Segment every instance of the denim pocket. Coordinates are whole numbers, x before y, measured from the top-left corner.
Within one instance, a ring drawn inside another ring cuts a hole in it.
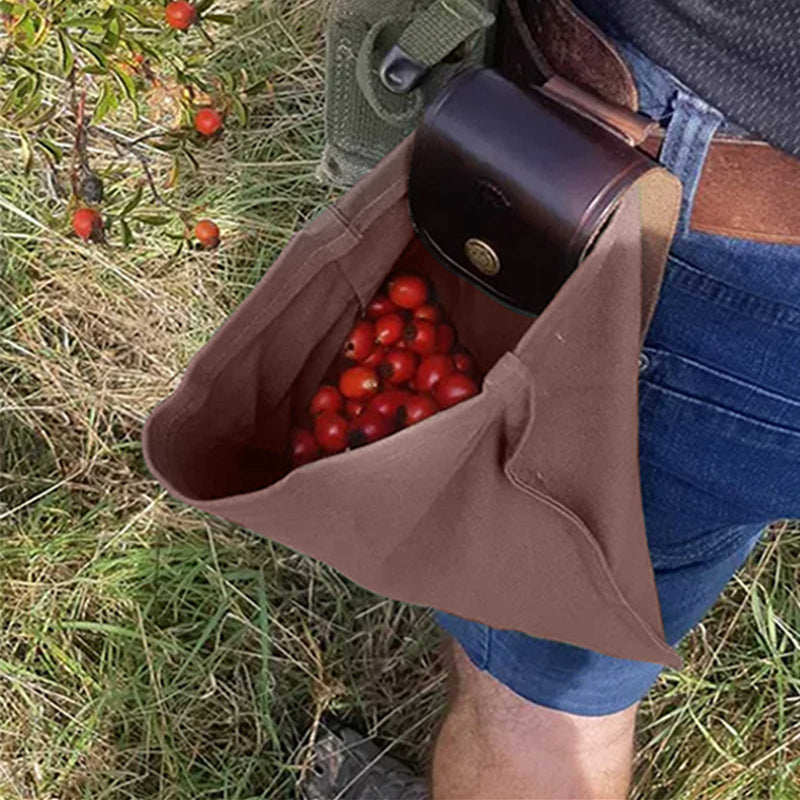
[[[642,352],[644,358],[640,372],[641,384],[666,394],[675,396],[675,400],[697,405],[699,414],[706,407],[706,415],[719,435],[725,438],[738,437],[758,448],[774,448],[800,456],[800,400],[768,388],[764,388],[693,359],[658,348],[645,346]]]
[[[694,520],[694,531],[702,530],[707,522],[716,528],[762,522],[800,514],[800,399],[755,384],[691,358],[650,345],[643,350],[644,364],[640,377],[640,458],[643,468],[643,495],[651,498],[665,512],[678,511],[689,520]]]

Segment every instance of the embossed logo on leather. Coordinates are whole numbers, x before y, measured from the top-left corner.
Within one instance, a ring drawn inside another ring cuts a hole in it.
[[[508,198],[500,186],[486,179],[482,179],[477,182],[477,188],[481,203],[497,209],[502,208],[510,208],[511,204]]]

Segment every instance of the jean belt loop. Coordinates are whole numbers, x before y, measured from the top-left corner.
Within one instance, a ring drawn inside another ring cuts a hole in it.
[[[696,96],[678,88],[660,156],[661,164],[678,177],[683,185],[683,197],[680,216],[676,236],[683,237],[688,233],[693,202],[707,153],[713,137],[720,124],[724,121],[724,116],[717,110]]]

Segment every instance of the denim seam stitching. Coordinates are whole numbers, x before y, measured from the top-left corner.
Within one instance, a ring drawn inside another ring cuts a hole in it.
[[[686,402],[709,408],[718,413],[730,416],[738,420],[755,426],[762,427],[773,433],[793,438],[800,441],[800,430],[777,425],[733,410],[698,397],[693,396],[682,391],[661,385],[643,375],[641,382],[651,389],[672,395]],[[761,449],[773,450],[777,449],[771,445],[764,445]],[[752,443],[752,447],[759,447],[757,443]]]
[[[690,365],[691,367],[718,377],[723,380],[737,385],[755,393],[763,395],[768,398],[800,408],[800,401],[779,393],[763,388],[725,372],[720,371],[679,353],[665,350],[656,347],[644,346],[643,353],[647,358],[648,369],[653,363],[654,358],[656,362],[660,360],[665,361],[676,359]]]
[[[705,298],[740,312],[760,322],[770,323],[774,326],[800,331],[800,310],[793,307],[742,290],[699,270],[674,254],[670,254],[671,268],[666,270],[664,282],[688,294]]]
[[[655,555],[661,563],[656,568],[669,567],[685,567],[695,559],[715,557],[732,550],[732,545],[738,546],[745,543],[741,538],[741,532],[751,526],[736,526],[732,528],[719,529],[702,534],[703,538],[710,537],[722,530],[727,533],[719,539],[714,539],[704,546],[700,545],[685,548],[681,545],[676,545],[672,548],[648,547],[652,559]],[[761,527],[761,533],[767,527],[768,523]]]

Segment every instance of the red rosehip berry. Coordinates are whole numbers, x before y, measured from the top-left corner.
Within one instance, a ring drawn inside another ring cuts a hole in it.
[[[386,436],[392,432],[392,426],[388,419],[377,412],[368,409],[351,422],[348,441],[351,448],[356,448],[375,441]]]
[[[397,389],[388,389],[374,396],[369,402],[368,409],[372,411],[376,411],[393,422],[396,422],[398,411],[402,408],[409,396],[408,392]]]
[[[402,337],[405,329],[405,321],[399,313],[394,312],[381,316],[375,323],[375,342],[384,347],[393,345]]]
[[[365,320],[358,321],[349,334],[344,345],[343,352],[346,358],[359,362],[363,361],[372,353],[374,346],[375,330],[372,323]]]
[[[440,379],[454,371],[455,367],[451,358],[445,355],[432,355],[423,359],[416,373],[415,380],[416,390],[420,392],[430,392]]]
[[[381,364],[385,356],[386,349],[377,345],[368,356],[368,357],[363,360],[362,364],[367,367],[376,368]]]
[[[212,249],[218,247],[220,240],[220,228],[212,221],[207,219],[203,219],[196,224],[194,232],[195,236],[203,247],[207,249]]]
[[[344,405],[344,399],[336,387],[329,385],[323,385],[318,390],[312,399],[310,406],[310,413],[315,416],[325,411],[340,412]]]
[[[389,299],[400,308],[414,310],[427,303],[429,293],[427,282],[418,275],[410,274],[401,274],[389,280],[388,291]]]
[[[409,397],[404,407],[404,425],[409,426],[417,423],[431,416],[439,411],[439,407],[434,398],[427,394],[417,394]]]
[[[441,408],[446,409],[472,397],[478,393],[478,386],[472,378],[464,373],[455,371],[440,379],[436,384],[433,391],[434,397]]]
[[[345,404],[345,412],[349,420],[354,419],[362,414],[366,410],[367,406],[364,402],[348,399]]]
[[[290,435],[290,458],[293,466],[298,467],[316,460],[320,455],[320,450],[319,445],[313,433],[309,430],[303,428],[299,428],[292,431]]]
[[[414,320],[423,320],[435,323],[440,323],[443,317],[441,307],[437,304],[430,304],[430,303],[421,306],[414,311],[413,316]]]
[[[475,361],[469,353],[465,352],[458,352],[453,355],[454,364],[456,371],[463,372],[470,374],[474,373],[476,369]]]
[[[385,295],[379,294],[374,297],[367,306],[365,313],[368,318],[375,320],[387,314],[394,312],[398,310],[397,306]]]
[[[397,385],[407,382],[414,376],[418,362],[418,358],[415,353],[407,349],[392,348],[387,352],[385,357],[379,368],[380,374],[390,383]]]
[[[408,348],[419,354],[424,356],[429,355],[435,352],[437,344],[437,326],[433,323],[423,320],[417,320],[410,323],[406,328],[404,334],[404,338]]]
[[[222,116],[215,110],[211,108],[201,108],[196,112],[194,123],[196,130],[205,136],[209,137],[215,134],[222,128],[223,122]]]
[[[380,385],[377,370],[359,365],[345,370],[341,375],[339,381],[339,391],[347,398],[355,400],[366,400],[377,393]]]
[[[72,221],[72,226],[75,233],[84,240],[89,240],[101,232],[103,227],[103,221],[101,216],[96,210],[85,208],[81,208],[75,211]]]
[[[348,421],[338,413],[327,411],[318,415],[315,421],[314,431],[315,437],[323,451],[327,453],[335,453],[343,451],[348,445]]]
[[[167,5],[165,9],[165,17],[167,24],[173,28],[186,31],[190,26],[196,22],[197,16],[197,12],[194,6],[190,3],[183,0],[176,0]]]

